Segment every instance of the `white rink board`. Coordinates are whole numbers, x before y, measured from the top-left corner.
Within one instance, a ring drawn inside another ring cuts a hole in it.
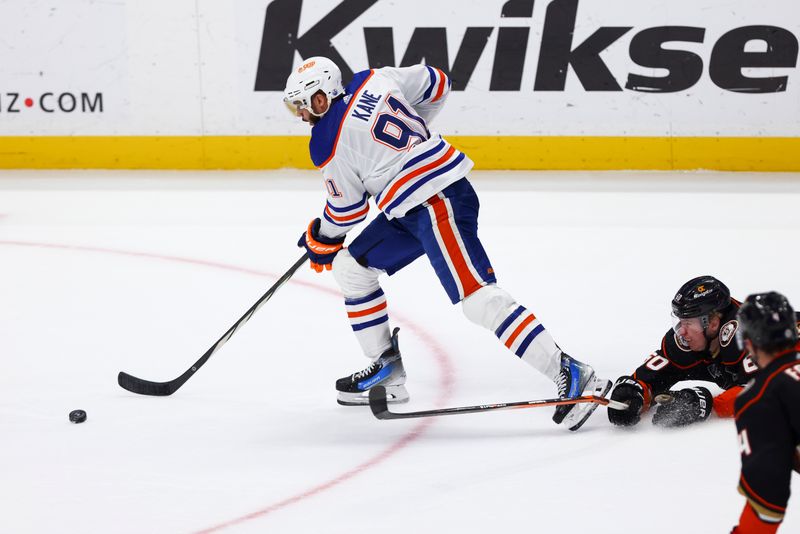
[[[795,39],[800,33],[800,21],[795,0],[767,0],[758,3],[708,0],[578,1],[572,49],[602,28],[631,27],[598,55],[618,85],[624,88],[628,75],[665,76],[666,70],[640,67],[631,58],[631,43],[640,32],[660,26],[686,26],[703,30],[702,42],[668,42],[663,48],[691,51],[702,63],[702,72],[696,84],[679,92],[655,94],[624,89],[620,91],[588,91],[570,66],[563,91],[534,90],[550,1],[530,2],[471,2],[406,0],[402,2],[379,0],[331,36],[331,43],[354,72],[369,67],[365,31],[391,27],[395,61],[400,63],[416,28],[445,28],[450,69],[468,28],[484,28],[490,32],[464,91],[455,91],[439,120],[452,135],[601,136],[797,136],[800,132],[800,94],[796,64],[786,68],[745,68],[746,77],[789,77],[784,91],[749,95],[722,89],[708,75],[714,46],[730,30],[755,25],[779,27]],[[81,0],[5,0],[0,7],[0,135],[306,135],[306,130],[282,109],[280,92],[254,90],[267,9],[273,2],[262,0],[196,0],[96,2]],[[518,90],[491,90],[499,32],[509,28],[529,28]],[[336,8],[341,0],[282,1],[288,6],[302,6],[297,30],[300,38]],[[531,16],[500,17],[505,4],[512,5]],[[744,48],[749,52],[765,52],[767,42],[754,40]],[[77,109],[66,113],[59,106],[59,97],[66,94],[64,107]],[[87,111],[82,98],[84,92],[96,111]],[[95,98],[102,93],[103,111],[98,113]]]

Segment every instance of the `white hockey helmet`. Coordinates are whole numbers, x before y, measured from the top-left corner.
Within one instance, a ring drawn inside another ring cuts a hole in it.
[[[344,90],[342,83],[341,71],[334,62],[327,58],[320,56],[315,56],[305,60],[303,64],[294,70],[288,78],[284,92],[284,103],[295,116],[300,109],[308,109],[312,115],[320,117],[325,113],[318,115],[311,109],[311,97],[319,91],[323,91],[327,97],[329,106],[331,100],[343,94]]]

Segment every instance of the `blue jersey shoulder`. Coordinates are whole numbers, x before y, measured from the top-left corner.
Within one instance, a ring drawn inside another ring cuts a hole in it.
[[[310,153],[313,164],[318,167],[328,160],[333,151],[340,126],[345,117],[345,113],[348,106],[343,98],[334,103],[332,107],[312,129],[311,139],[309,145]],[[371,71],[367,70],[356,73],[351,81],[345,88],[345,95],[352,95],[359,89],[369,75]]]

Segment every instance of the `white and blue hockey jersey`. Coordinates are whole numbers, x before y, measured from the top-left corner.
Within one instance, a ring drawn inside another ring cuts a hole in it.
[[[322,170],[328,196],[320,230],[325,236],[338,237],[366,218],[369,210],[368,198],[373,197],[378,208],[389,218],[400,217],[452,183],[466,176],[474,163],[439,135],[429,130],[428,125],[442,107],[450,89],[450,80],[440,69],[422,65],[400,68],[387,67],[357,73],[346,89],[346,96],[332,105],[330,109],[312,129],[310,148],[313,163]]]

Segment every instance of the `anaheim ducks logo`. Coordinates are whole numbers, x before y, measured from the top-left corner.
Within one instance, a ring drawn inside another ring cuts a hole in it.
[[[727,347],[734,338],[736,331],[738,328],[738,321],[732,320],[723,325],[720,331],[719,335],[720,345],[723,347]]]

